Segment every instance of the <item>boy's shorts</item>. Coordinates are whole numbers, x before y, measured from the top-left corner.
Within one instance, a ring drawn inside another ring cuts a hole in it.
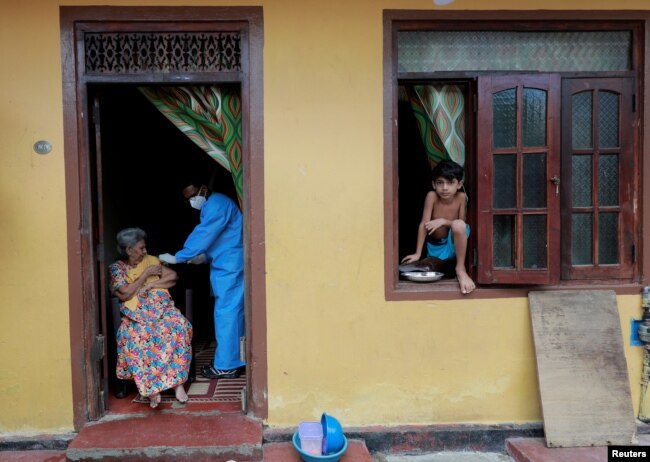
[[[452,233],[450,228],[447,237],[439,239],[432,239],[426,242],[428,257],[434,257],[443,260],[448,260],[456,256]],[[470,229],[469,225],[466,225],[466,236],[469,237],[470,233]]]

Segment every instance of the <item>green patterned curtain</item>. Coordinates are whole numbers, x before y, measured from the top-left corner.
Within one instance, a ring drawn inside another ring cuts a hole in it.
[[[461,86],[446,84],[438,84],[434,85],[417,85],[405,87],[407,97],[413,109],[416,120],[429,161],[432,167],[444,159],[451,159],[464,167],[465,161],[465,129],[464,98]]]
[[[231,173],[238,197],[241,205],[243,190],[242,163],[242,122],[241,101],[238,89],[226,86],[189,86],[185,87],[171,86],[157,86],[153,87],[139,87],[140,91],[148,98],[161,113],[217,162]]]

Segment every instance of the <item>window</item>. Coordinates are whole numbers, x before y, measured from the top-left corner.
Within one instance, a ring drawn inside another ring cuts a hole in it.
[[[559,243],[560,213],[559,113],[560,77],[556,74],[543,74],[539,76],[527,75],[483,77],[479,79],[478,102],[478,145],[476,163],[480,179],[477,186],[477,205],[476,226],[479,230],[477,238],[477,250],[478,256],[477,279],[479,283],[515,283],[547,284],[557,282],[559,277],[559,261],[556,257]]]
[[[558,74],[479,77],[478,106],[478,146],[476,162],[480,177],[477,200],[477,227],[486,231],[478,234],[478,261],[477,274],[479,283],[556,284],[562,279],[628,279],[632,276],[634,245],[634,235],[623,231],[633,229],[634,218],[631,212],[632,192],[627,179],[634,177],[634,159],[631,146],[634,135],[632,111],[632,80],[628,78],[583,79],[575,78],[562,80]]]
[[[411,23],[401,20],[390,23],[396,30],[386,36],[394,43],[391,78],[394,125],[389,127],[394,170],[387,172],[387,195],[391,197],[392,231],[387,217],[387,297],[395,292],[457,292],[455,283],[423,286],[399,279],[398,260],[413,252],[424,197],[430,188],[430,169],[439,156],[453,159],[465,166],[465,183],[469,198],[468,219],[471,229],[466,266],[480,288],[597,283],[631,283],[640,274],[637,258],[640,219],[638,174],[639,116],[635,103],[640,73],[638,61],[642,23],[593,21],[558,24],[550,22],[468,23],[436,21]],[[421,110],[412,103],[414,93],[425,106]],[[441,109],[427,104],[436,99]]]
[[[636,252],[636,244],[634,208],[637,170],[633,148],[635,138],[633,92],[633,79],[628,78],[612,79],[565,79],[563,89],[563,128],[562,175],[566,180],[562,188],[562,279],[614,278],[629,278],[633,277]]]

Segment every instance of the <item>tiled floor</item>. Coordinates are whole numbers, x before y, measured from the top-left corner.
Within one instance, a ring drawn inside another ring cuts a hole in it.
[[[242,402],[196,402],[198,403],[190,402],[183,404],[177,402],[169,403],[162,403],[155,409],[151,409],[148,404],[140,403],[133,403],[137,393],[133,391],[122,399],[118,399],[111,395],[108,401],[108,409],[107,416],[111,416],[123,414],[146,413],[148,414],[157,412],[161,410],[175,410],[185,412],[216,411],[228,413],[242,413]]]

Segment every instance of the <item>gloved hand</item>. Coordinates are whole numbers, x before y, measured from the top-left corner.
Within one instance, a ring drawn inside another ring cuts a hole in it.
[[[175,264],[177,263],[176,258],[175,256],[168,253],[166,253],[158,256],[159,260],[162,262],[169,264]]]
[[[201,254],[197,256],[192,258],[193,259],[188,260],[188,263],[195,264],[202,264],[206,262],[207,261],[207,257],[205,254]]]

